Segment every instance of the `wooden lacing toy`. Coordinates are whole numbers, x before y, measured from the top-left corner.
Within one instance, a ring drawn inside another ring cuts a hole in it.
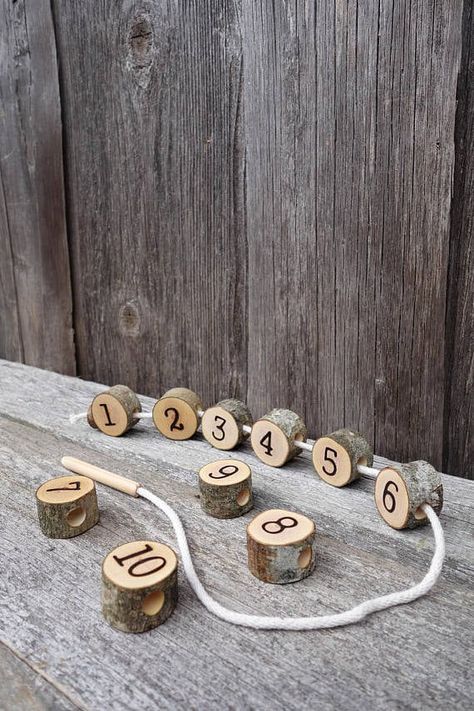
[[[427,593],[436,582],[441,572],[445,551],[443,531],[437,515],[430,504],[422,502],[419,508],[431,523],[435,540],[435,549],[429,569],[422,581],[410,588],[365,601],[346,611],[327,615],[295,618],[252,615],[228,609],[212,597],[203,586],[194,567],[184,528],[178,515],[167,503],[136,482],[82,461],[65,456],[62,461],[64,468],[133,496],[145,498],[167,516],[174,529],[184,571],[192,588],[200,601],[211,613],[230,623],[257,629],[312,630],[328,628],[356,623],[374,612],[410,602]],[[114,550],[105,558],[102,569],[103,595],[103,612],[109,623],[121,630],[132,632],[144,631],[162,623],[174,610],[177,599],[177,557],[168,546],[151,541],[134,541]],[[311,574],[315,564],[314,543],[314,524],[307,518],[291,511],[274,509],[260,514],[247,526],[247,543],[250,571],[262,580],[279,583],[292,582]],[[399,480],[383,479],[384,490],[390,481],[408,491],[410,476],[415,468],[411,467],[409,475],[398,470]],[[425,480],[432,482],[429,472]],[[427,483],[425,490],[431,489],[431,483]],[[409,509],[407,519],[413,512]]]
[[[307,429],[301,417],[291,410],[276,408],[255,422],[245,403],[235,399],[223,400],[204,411],[200,396],[186,388],[174,388],[166,392],[155,404],[152,412],[142,412],[138,397],[125,385],[116,385],[94,398],[87,412],[71,416],[71,422],[86,417],[90,425],[111,436],[121,436],[143,418],[151,418],[159,431],[169,439],[184,440],[191,438],[201,426],[204,437],[213,446],[221,450],[231,450],[249,437],[254,452],[261,461],[271,466],[280,467],[305,450],[311,452],[312,463],[319,477],[332,486],[343,487],[361,477],[377,478],[375,489],[375,504],[382,518],[393,528],[413,528],[427,523],[428,518],[422,504],[428,503],[438,515],[444,499],[440,474],[427,462],[419,461],[377,469],[373,467],[373,451],[366,439],[357,432],[344,428],[318,438],[313,445],[307,442]],[[206,481],[201,477],[201,490],[204,504],[211,516],[232,517],[246,512],[248,508],[238,506],[233,495],[223,504],[230,490],[227,486],[206,486]],[[244,506],[251,501],[251,495]]]

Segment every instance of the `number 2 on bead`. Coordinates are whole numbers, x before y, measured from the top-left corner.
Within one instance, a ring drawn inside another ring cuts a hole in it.
[[[334,476],[337,471],[337,466],[335,460],[328,456],[329,453],[333,454],[335,459],[337,456],[337,452],[333,449],[329,447],[326,447],[324,453],[324,461],[331,463],[332,467],[332,471],[328,471],[324,464],[322,468],[324,473],[328,476]]]
[[[169,413],[173,413],[171,414],[175,416],[170,426],[170,431],[178,430],[179,431],[183,431],[184,427],[183,423],[179,423],[179,413],[176,408],[170,407],[165,410],[164,413],[165,417],[170,417]]]
[[[218,441],[223,441],[225,438],[224,426],[226,423],[226,419],[220,416],[216,415],[214,419],[215,419],[217,429],[221,434],[223,436],[217,436],[216,432],[212,430],[212,436]],[[217,422],[220,420],[220,423]]]
[[[392,513],[395,509],[396,505],[396,499],[394,493],[388,489],[391,483],[394,487],[396,492],[400,491],[399,490],[397,484],[393,481],[388,481],[385,486],[382,494],[382,498],[383,504],[388,513]],[[388,505],[386,500],[389,496],[390,500],[390,505]]]
[[[273,447],[271,445],[271,431],[268,431],[261,439],[259,443],[260,443],[265,450],[265,452],[268,456],[272,456]]]

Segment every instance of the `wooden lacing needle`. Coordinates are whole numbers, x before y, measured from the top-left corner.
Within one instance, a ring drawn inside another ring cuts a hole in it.
[[[60,460],[63,467],[77,474],[88,477],[98,482],[132,496],[139,497],[138,490],[142,485],[135,481],[76,458],[68,456],[65,456]]]

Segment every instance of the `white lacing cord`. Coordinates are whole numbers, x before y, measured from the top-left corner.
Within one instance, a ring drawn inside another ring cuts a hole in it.
[[[424,503],[421,507],[428,517],[432,527],[435,541],[435,549],[428,572],[419,583],[407,589],[385,595],[365,601],[350,610],[328,615],[305,617],[279,617],[251,615],[230,610],[211,597],[202,584],[194,567],[185,531],[178,514],[164,501],[141,486],[136,493],[151,502],[167,516],[174,529],[185,573],[191,586],[201,603],[213,614],[227,622],[237,625],[259,629],[302,630],[312,630],[330,628],[356,623],[374,612],[410,602],[424,595],[434,586],[440,575],[445,555],[445,545],[443,531],[437,515],[430,505]]]
[[[88,412],[86,411],[81,413],[75,414],[71,414],[69,417],[69,423],[73,424],[82,419],[87,418]],[[142,411],[134,413],[134,419],[151,419],[153,415],[152,416],[152,412],[140,412]]]
[[[87,417],[88,413],[87,411],[79,413],[75,414],[70,414],[69,417],[69,421],[72,425],[73,424],[82,419],[88,418]]]

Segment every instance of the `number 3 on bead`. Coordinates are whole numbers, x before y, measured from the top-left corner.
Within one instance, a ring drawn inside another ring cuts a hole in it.
[[[334,476],[337,471],[337,466],[335,460],[328,456],[329,453],[333,454],[335,459],[337,456],[337,452],[333,449],[329,447],[326,447],[324,453],[324,461],[329,462],[332,466],[332,470],[330,471],[327,470],[325,465],[323,465],[322,469],[324,473],[328,476]]]
[[[259,443],[265,450],[265,454],[266,452],[267,456],[272,456],[273,447],[271,445],[271,433],[269,430],[261,439]]]
[[[395,509],[396,505],[396,499],[394,493],[387,488],[392,484],[396,492],[400,491],[399,490],[397,484],[393,481],[388,481],[385,486],[382,494],[382,498],[383,504],[388,513],[392,513]],[[387,498],[391,499],[390,500],[388,505]]]
[[[221,436],[217,436],[217,433],[213,430],[212,432],[212,436],[219,442],[224,440],[225,438],[224,426],[226,423],[226,419],[218,415],[216,415],[214,419],[216,423],[217,430],[221,433]]]

